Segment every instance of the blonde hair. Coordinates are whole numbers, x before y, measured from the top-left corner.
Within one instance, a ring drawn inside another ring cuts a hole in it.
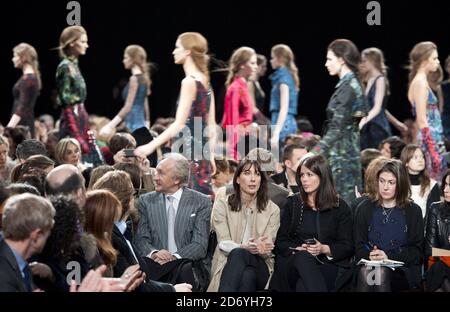
[[[383,74],[385,82],[386,88],[386,94],[389,95],[390,93],[389,82],[387,72],[388,68],[385,64],[385,62],[384,53],[379,49],[375,47],[371,47],[371,48],[364,49],[361,54],[373,64],[375,68]],[[366,74],[363,78],[365,85],[367,82],[367,76]]]
[[[82,35],[87,35],[87,33],[85,29],[81,26],[74,25],[76,26],[70,26],[65,28],[61,34],[60,37],[59,42],[59,46],[58,48],[60,57],[66,57],[71,56],[72,52],[71,49],[70,44],[80,39]]]
[[[296,87],[298,91],[300,89],[300,85],[299,72],[297,67],[295,64],[295,58],[293,53],[290,47],[284,44],[279,44],[274,46],[273,46],[271,51],[275,56],[275,57],[283,62],[291,74],[294,80]]]
[[[425,42],[421,42],[415,45],[411,51],[409,55],[409,64],[408,68],[410,72],[409,73],[409,85],[416,75],[418,70],[422,63],[430,57],[433,52],[437,50],[437,46],[431,41],[427,41]]]
[[[127,54],[130,58],[133,64],[139,67],[143,73],[143,75],[144,81],[147,86],[148,90],[147,90],[149,95],[152,82],[151,80],[150,73],[150,63],[147,62],[147,54],[144,48],[138,45],[129,45],[125,50],[125,54]]]
[[[241,66],[245,64],[250,60],[252,56],[256,54],[255,50],[249,47],[241,47],[234,51],[229,61],[229,66],[227,79],[225,84],[227,88],[230,84],[231,84],[233,79],[235,76],[239,71]]]
[[[208,69],[210,57],[208,54],[208,43],[205,37],[199,33],[195,32],[186,32],[181,34],[178,38],[180,41],[184,49],[191,51],[191,56],[194,63],[197,67],[206,77],[209,82],[209,69]]]
[[[58,163],[59,164],[63,164],[67,162],[65,162],[66,154],[70,143],[78,147],[81,154],[81,148],[79,143],[76,139],[72,138],[64,138],[59,141],[55,148],[55,158]]]
[[[22,63],[26,63],[32,66],[33,69],[35,73],[36,78],[38,82],[38,88],[40,91],[42,87],[41,74],[39,68],[38,54],[37,53],[34,47],[27,43],[21,43],[19,44],[13,48],[13,53],[16,53],[20,58]]]

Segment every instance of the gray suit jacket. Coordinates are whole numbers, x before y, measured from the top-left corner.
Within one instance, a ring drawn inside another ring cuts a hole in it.
[[[183,258],[194,260],[198,260],[203,259],[206,255],[208,244],[210,225],[211,209],[212,203],[208,196],[187,188],[184,188],[177,211],[175,222],[175,241],[178,248],[177,253]],[[168,249],[167,220],[165,200],[164,194],[156,192],[151,192],[141,196],[139,200],[139,206],[140,218],[134,242],[142,256],[146,256],[154,250]]]
[[[0,292],[27,292],[17,261],[13,253],[4,240],[0,240]]]

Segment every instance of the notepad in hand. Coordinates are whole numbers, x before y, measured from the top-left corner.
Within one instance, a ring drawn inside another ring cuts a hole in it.
[[[376,266],[381,266],[393,268],[398,267],[400,267],[404,265],[404,262],[392,260],[388,259],[389,260],[371,260],[361,259],[357,264],[357,265]]]

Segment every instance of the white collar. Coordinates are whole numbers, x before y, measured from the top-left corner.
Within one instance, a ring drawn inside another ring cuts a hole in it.
[[[181,199],[181,197],[183,192],[183,188],[181,188],[176,191],[176,192],[171,195],[169,195],[165,194],[166,201],[168,196],[172,196],[174,198],[179,202]]]

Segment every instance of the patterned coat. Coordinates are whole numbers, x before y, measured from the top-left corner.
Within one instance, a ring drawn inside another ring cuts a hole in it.
[[[355,198],[354,187],[357,186],[360,191],[362,187],[362,169],[360,161],[360,137],[358,124],[361,118],[365,116],[368,111],[362,89],[360,84],[354,73],[350,72],[342,78],[337,85],[334,93],[328,103],[326,129],[320,142],[314,147],[313,152],[318,154],[322,154],[327,158],[331,168],[336,188],[341,197],[348,202]]]

